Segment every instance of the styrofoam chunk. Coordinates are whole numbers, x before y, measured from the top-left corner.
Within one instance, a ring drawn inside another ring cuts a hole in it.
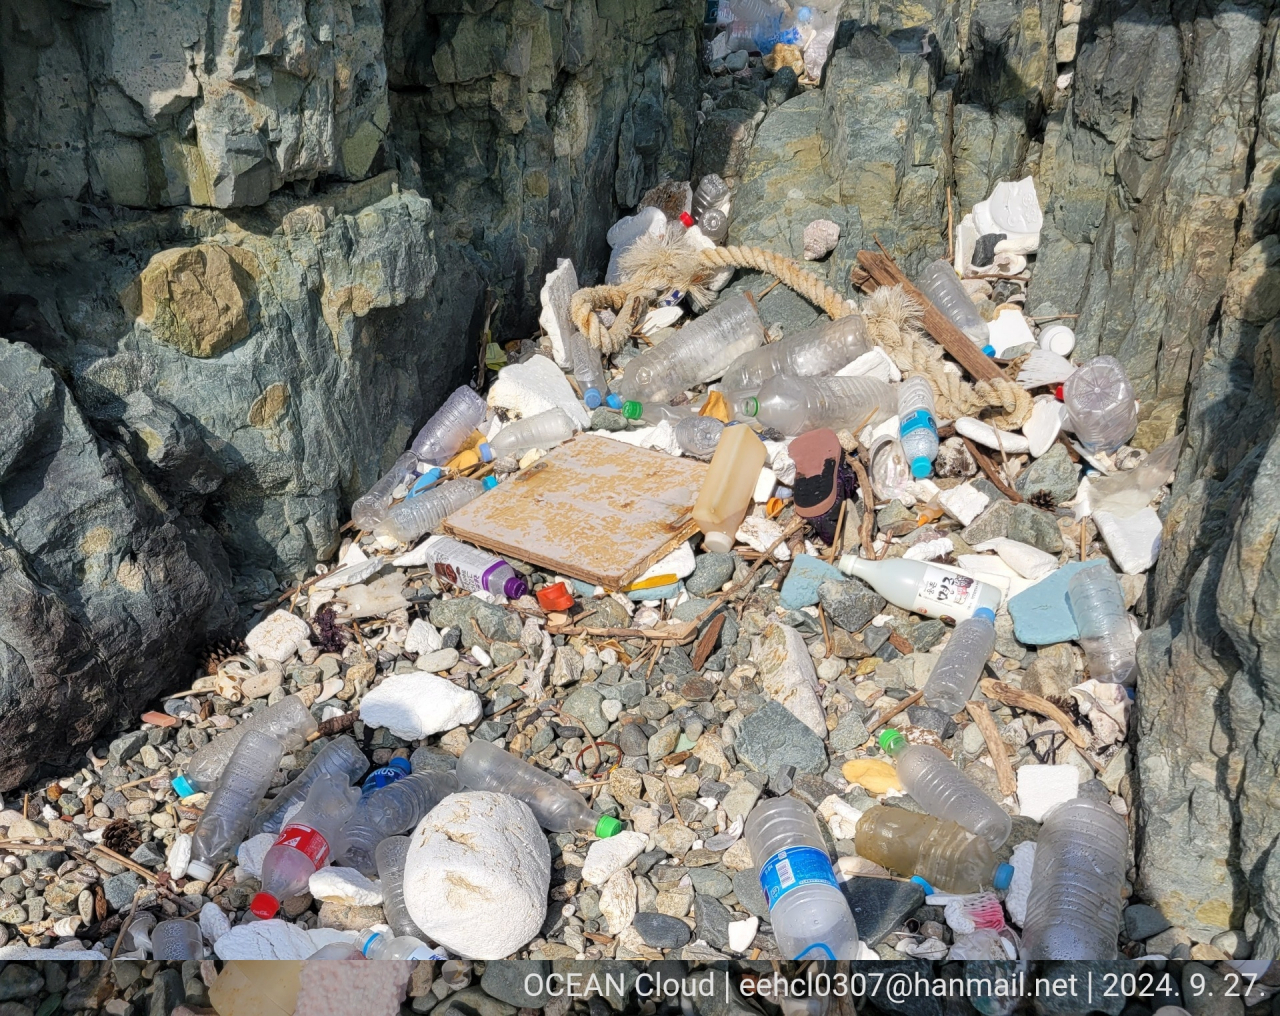
[[[782,527],[775,521],[763,517],[749,516],[743,521],[736,534],[736,539],[762,553],[775,543],[783,533]],[[791,557],[790,549],[785,542],[778,544],[772,555],[776,561],[788,561]]]
[[[682,306],[676,306],[656,307],[649,310],[639,324],[639,329],[645,336],[651,336],[663,329],[671,326],[682,317],[684,312]]]
[[[1035,343],[1035,337],[1032,333],[1030,327],[1021,311],[1013,308],[1006,308],[1000,312],[994,320],[988,323],[990,343],[995,350],[997,356],[1002,356],[1005,350],[1018,346]]]
[[[692,573],[696,565],[695,555],[690,543],[686,541],[662,558],[639,576],[635,581],[638,582],[661,575],[675,574],[679,578],[683,578]]]
[[[974,418],[962,417],[954,422],[957,432],[986,447],[998,450],[1003,449],[1006,453],[1013,454],[1023,453],[1029,451],[1029,441],[1017,432],[998,431],[987,424]]]
[[[923,561],[939,560],[953,553],[955,548],[950,538],[943,536],[935,539],[922,540],[914,544],[906,550],[903,556],[906,560]]]
[[[1052,807],[1062,802],[1075,799],[1078,795],[1079,771],[1073,765],[1049,765],[1029,764],[1016,769],[1020,814],[1040,822]]]
[[[427,621],[419,618],[413,621],[408,632],[404,646],[405,651],[419,654],[433,652],[443,646],[443,639],[441,633]]]
[[[272,613],[249,632],[244,639],[247,648],[263,659],[283,663],[297,652],[300,643],[305,644],[311,632],[305,621],[286,610],[280,609]]]
[[[1055,556],[1030,545],[1004,537],[1000,537],[975,545],[974,549],[982,552],[993,551],[1015,572],[1022,577],[1030,580],[1037,581],[1056,570],[1058,566],[1058,560]]]
[[[222,960],[304,960],[314,952],[314,945],[306,930],[292,923],[279,919],[272,919],[237,926],[221,936],[214,945],[215,954]]]
[[[226,914],[216,903],[209,901],[202,906],[199,915],[199,924],[202,934],[206,941],[215,945],[220,938],[231,930],[230,922]]]
[[[261,874],[263,861],[267,852],[274,843],[275,834],[269,833],[261,833],[242,842],[237,849],[237,864],[254,878],[259,878]]]
[[[488,394],[488,403],[491,407],[506,409],[524,418],[554,408],[562,408],[580,428],[585,429],[590,425],[590,415],[579,400],[561,369],[550,359],[541,355],[534,355],[522,363],[509,365],[501,369]]]
[[[1158,557],[1161,546],[1163,525],[1155,510],[1148,506],[1131,516],[1123,517],[1104,511],[1095,511],[1093,519],[1111,554],[1125,574],[1139,574],[1152,567]]]
[[[579,287],[576,271],[571,259],[558,259],[556,270],[548,273],[540,293],[541,308],[539,323],[550,338],[553,357],[556,364],[563,368],[572,368],[571,358],[565,342],[566,337],[573,334],[575,329],[569,314],[570,300]]]
[[[319,869],[311,875],[308,888],[313,897],[320,900],[358,906],[374,906],[382,903],[383,893],[380,884],[368,878],[356,869],[344,867],[328,866]]]
[[[406,740],[417,740],[473,722],[481,718],[483,710],[480,698],[476,693],[427,672],[391,675],[365,696],[360,705],[360,717],[369,727],[386,727],[394,736]]]
[[[1020,927],[1025,924],[1026,909],[1032,882],[1031,880],[1037,843],[1030,841],[1025,841],[1015,845],[1010,862],[1015,870],[1004,902],[1010,916],[1014,923]]]
[[[990,502],[990,497],[966,482],[948,490],[941,491],[938,496],[939,504],[954,518],[966,526],[976,519]]]
[[[893,383],[901,381],[901,372],[881,347],[876,346],[839,370],[835,376],[866,376]]]
[[[1016,182],[1004,181],[996,184],[986,202],[988,212],[999,231],[1009,234],[1026,233],[1039,233],[1043,227],[1043,216],[1033,178],[1028,176]]]
[[[771,468],[766,466],[761,469],[752,497],[755,503],[764,503],[768,501],[777,485],[777,477]]]

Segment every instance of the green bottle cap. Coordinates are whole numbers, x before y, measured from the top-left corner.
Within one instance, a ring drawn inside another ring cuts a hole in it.
[[[595,834],[600,839],[608,838],[616,835],[623,830],[622,822],[615,818],[608,816],[600,816],[596,825]]]
[[[629,420],[636,420],[641,418],[643,414],[643,405],[641,402],[628,400],[622,404],[622,415]]]
[[[906,738],[894,728],[887,728],[879,736],[878,741],[879,747],[891,756],[907,746]]]

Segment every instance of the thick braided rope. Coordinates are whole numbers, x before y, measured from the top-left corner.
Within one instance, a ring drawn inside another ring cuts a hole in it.
[[[855,308],[833,288],[794,260],[760,248],[735,246],[704,249],[701,253],[702,261],[717,269],[726,267],[754,269],[777,277],[781,282],[836,320],[856,312]]]

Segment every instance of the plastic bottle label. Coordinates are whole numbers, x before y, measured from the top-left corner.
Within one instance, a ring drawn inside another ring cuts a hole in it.
[[[289,846],[299,851],[308,857],[317,869],[323,867],[327,860],[330,849],[326,839],[319,831],[305,825],[291,824],[284,827],[275,842],[275,846]]]
[[[936,432],[936,423],[932,415],[926,410],[918,410],[900,420],[900,435],[905,437],[909,433],[918,429],[926,428]]]
[[[771,910],[787,892],[806,884],[823,883],[838,888],[826,851],[817,848],[802,846],[782,850],[770,857],[762,866],[760,872],[760,882]]]
[[[956,612],[971,613],[978,596],[980,584],[976,579],[930,565],[926,570],[917,592],[913,611],[931,617],[954,617]]]

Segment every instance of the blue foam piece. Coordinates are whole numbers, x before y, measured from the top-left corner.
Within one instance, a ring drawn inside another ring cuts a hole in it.
[[[1076,640],[1080,635],[1071,610],[1067,594],[1069,580],[1073,574],[1083,568],[1099,566],[1110,567],[1105,560],[1070,562],[1031,587],[1008,600],[1008,610],[1014,622],[1014,631],[1016,639],[1025,645],[1046,645]]]
[[[573,589],[579,597],[593,598],[597,587],[593,584],[580,580],[572,579],[571,582]]]
[[[796,556],[781,589],[781,604],[788,609],[797,609],[819,603],[818,587],[821,583],[830,579],[842,581],[846,578],[837,568],[813,556],[802,554]]]
[[[677,597],[681,588],[681,583],[678,579],[676,582],[664,585],[626,592],[628,599],[637,602],[647,600],[659,600]]]

